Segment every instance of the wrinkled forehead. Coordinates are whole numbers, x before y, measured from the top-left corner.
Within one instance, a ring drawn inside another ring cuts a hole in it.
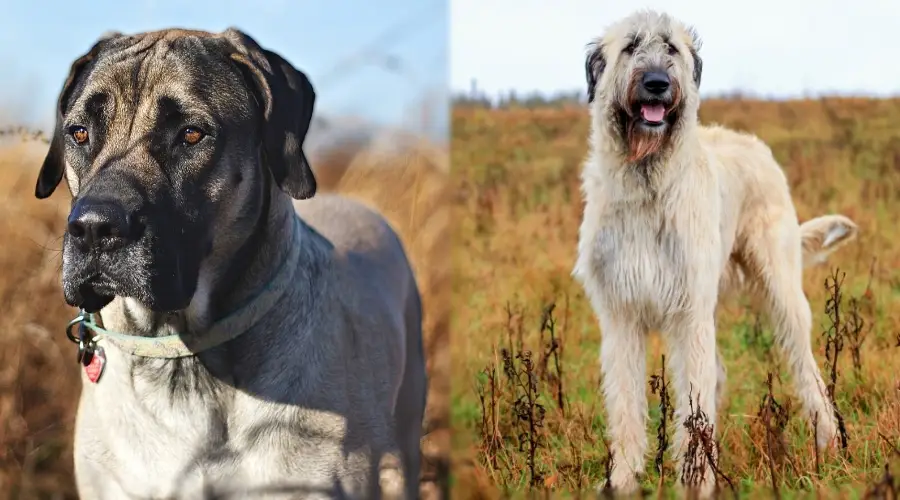
[[[653,12],[638,12],[608,27],[602,38],[604,46],[617,53],[630,44],[634,44],[641,47],[648,47],[667,43],[689,48],[693,47],[693,36],[688,28],[682,23],[668,14]]]
[[[74,92],[70,107],[72,112],[91,111],[110,106],[133,113],[150,106],[176,109],[184,113],[195,114],[224,115],[248,108],[249,95],[240,72],[229,59],[227,42],[204,35],[160,36],[145,35],[112,40],[100,53],[82,87]]]

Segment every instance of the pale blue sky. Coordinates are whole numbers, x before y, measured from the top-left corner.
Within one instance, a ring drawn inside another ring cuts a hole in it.
[[[257,0],[253,2],[232,0],[156,1],[95,0],[84,2],[6,1],[0,21],[0,122],[21,122],[44,128],[52,124],[55,101],[71,62],[88,49],[104,31],[115,30],[128,33],[174,26],[219,31],[233,25],[245,31],[265,47],[274,50],[307,73],[317,89],[317,110],[323,115],[354,115],[377,122],[415,127],[419,121],[415,108],[428,98],[436,107],[430,133],[446,133],[449,68],[449,0]],[[399,61],[398,71],[385,70],[385,59]]]
[[[762,0],[742,1],[702,0],[451,0],[451,88],[456,91],[467,91],[473,78],[489,96],[514,89],[521,94],[536,91],[584,90],[584,60],[586,44],[603,33],[608,25],[638,9],[647,7],[663,10],[696,27],[704,43],[700,52],[704,59],[701,94],[719,94],[739,90],[772,97],[835,94],[900,95],[900,65],[895,61],[900,42],[900,0]]]

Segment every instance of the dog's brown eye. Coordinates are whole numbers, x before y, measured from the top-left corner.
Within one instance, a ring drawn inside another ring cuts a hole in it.
[[[623,52],[627,54],[631,54],[634,52],[635,48],[635,43],[632,42],[624,48]]]
[[[205,135],[200,129],[193,127],[187,127],[181,132],[181,137],[183,142],[188,145],[194,145],[201,141]]]
[[[77,126],[70,129],[70,133],[73,138],[77,144],[83,144],[88,141],[89,135],[87,129],[83,127]]]
[[[678,53],[678,49],[672,44],[667,44],[668,54],[671,55],[675,55]]]

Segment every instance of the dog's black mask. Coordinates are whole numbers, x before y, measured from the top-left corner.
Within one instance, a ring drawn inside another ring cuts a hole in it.
[[[230,29],[220,34],[181,30],[169,30],[132,36],[115,34],[96,43],[92,49],[74,63],[59,98],[56,130],[36,185],[37,198],[49,197],[65,174],[73,199],[63,244],[63,286],[66,302],[94,313],[118,296],[133,298],[155,312],[184,310],[193,298],[204,260],[214,249],[214,239],[245,232],[262,217],[268,202],[268,186],[275,184],[296,199],[310,198],[315,193],[315,180],[301,148],[311,119],[315,93],[305,75],[237,29]]]

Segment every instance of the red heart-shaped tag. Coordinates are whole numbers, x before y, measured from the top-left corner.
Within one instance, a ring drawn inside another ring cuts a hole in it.
[[[97,383],[97,382],[102,374],[106,361],[104,352],[102,347],[97,347],[89,364],[83,368],[89,380],[93,383]]]

